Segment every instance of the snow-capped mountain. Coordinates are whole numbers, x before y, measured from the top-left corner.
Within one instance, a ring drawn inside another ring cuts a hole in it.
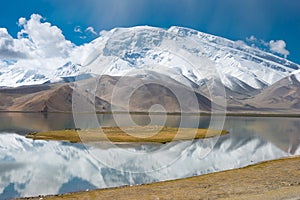
[[[2,60],[0,63],[0,86],[8,86],[12,87],[24,85],[39,84],[48,82],[67,81],[74,80],[78,76],[82,79],[92,76],[106,74],[115,76],[118,75],[129,75],[134,76],[139,75],[141,71],[148,70],[167,75],[171,78],[188,85],[192,84],[201,85],[205,84],[207,80],[218,79],[227,87],[233,89],[237,84],[256,89],[261,89],[287,76],[295,70],[299,69],[299,65],[280,57],[274,55],[251,47],[240,41],[231,41],[227,39],[185,28],[179,27],[172,27],[166,30],[164,29],[145,26],[125,28],[118,28],[108,31],[103,31],[100,37],[89,43],[82,46],[75,46],[70,54],[59,61],[53,63],[53,69],[43,70],[43,62],[47,62],[47,66],[49,66],[49,60],[40,61],[40,68],[32,68],[23,63],[22,65],[17,61],[12,61]]]

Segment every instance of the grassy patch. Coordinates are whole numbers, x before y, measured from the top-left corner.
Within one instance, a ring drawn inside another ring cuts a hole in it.
[[[165,143],[173,141],[183,140],[200,139],[226,134],[228,133],[228,131],[222,130],[199,129],[191,128],[179,128],[156,126],[146,126],[144,127],[106,127],[99,129],[73,130],[64,130],[44,132],[32,133],[26,135],[26,137],[36,140],[54,140],[76,142],[103,142],[107,141],[112,142],[132,142],[141,143],[148,142],[161,143]]]

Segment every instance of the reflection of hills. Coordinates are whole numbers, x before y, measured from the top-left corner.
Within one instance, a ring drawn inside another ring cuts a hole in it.
[[[254,120],[250,122],[245,125],[245,129],[251,130],[256,132],[261,137],[265,140],[271,142],[271,143],[285,152],[289,153],[290,155],[294,155],[297,149],[299,149],[300,143],[300,119],[295,119],[291,120],[290,118],[264,118],[264,120]],[[263,130],[265,131],[260,131]]]
[[[236,145],[243,145],[245,135],[246,133],[248,139],[259,137],[263,141],[267,141],[275,147],[280,149],[284,152],[288,153],[289,155],[293,155],[297,154],[296,152],[300,147],[300,131],[299,133],[300,125],[300,119],[296,118],[264,117],[240,117],[237,121],[235,117],[227,117],[224,129],[230,130],[230,135],[234,135],[233,138],[237,141],[233,142]]]
[[[72,114],[67,114],[47,113],[49,114],[43,113],[15,113],[7,112],[5,113],[0,113],[0,131],[3,132],[15,132],[23,134],[34,131],[42,131],[55,130],[69,128],[74,128],[74,123],[73,119]]]
[[[72,114],[62,113],[20,113],[4,112],[0,114],[0,132],[4,132],[24,134],[35,131],[41,131],[58,130],[75,128],[75,126]],[[151,119],[149,115],[127,114],[98,114],[97,116],[99,124],[104,127],[125,126],[129,126],[131,118],[137,125],[147,125],[151,122],[156,125],[175,127],[179,126],[181,120],[180,116],[174,115],[170,115],[166,116],[162,115],[156,115]],[[84,120],[91,115],[89,114],[82,114],[75,116],[79,118],[82,117],[83,121]],[[193,116],[186,116],[187,120],[193,119]],[[194,127],[193,124],[198,124],[195,122],[190,126]],[[186,127],[188,127],[191,125],[187,124]]]

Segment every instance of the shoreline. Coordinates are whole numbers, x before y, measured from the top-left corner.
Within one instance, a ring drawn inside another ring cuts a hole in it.
[[[141,185],[131,186],[125,186],[113,188],[100,189],[55,195],[21,198],[18,199],[48,199],[52,200],[63,199],[146,199],[231,199],[261,199],[265,200],[272,199],[295,199],[300,197],[300,172],[299,168],[300,164],[300,156],[295,157],[290,157],[267,161],[262,162],[241,168],[181,179],[173,180]]]

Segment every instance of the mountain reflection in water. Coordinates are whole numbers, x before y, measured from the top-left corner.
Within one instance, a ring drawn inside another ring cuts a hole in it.
[[[228,130],[231,134],[220,137],[213,149],[207,156],[201,157],[212,139],[179,142],[162,145],[153,144],[129,145],[120,145],[112,148],[106,145],[88,146],[63,142],[49,141],[33,141],[15,133],[21,130],[49,130],[65,128],[72,128],[72,118],[69,114],[58,118],[58,115],[50,115],[46,118],[17,114],[4,117],[1,113],[0,118],[7,121],[0,123],[0,180],[0,199],[48,194],[54,194],[91,189],[148,183],[187,177],[246,166],[262,161],[300,154],[300,119],[294,118],[233,117],[227,117],[224,129]],[[104,125],[110,126],[114,124],[111,115],[101,115],[98,120]],[[180,120],[175,115],[168,119],[169,126],[176,126]],[[200,127],[206,127],[209,121],[208,117],[202,117]],[[137,116],[141,124],[146,116]],[[189,120],[198,119],[197,117],[189,116]]]

